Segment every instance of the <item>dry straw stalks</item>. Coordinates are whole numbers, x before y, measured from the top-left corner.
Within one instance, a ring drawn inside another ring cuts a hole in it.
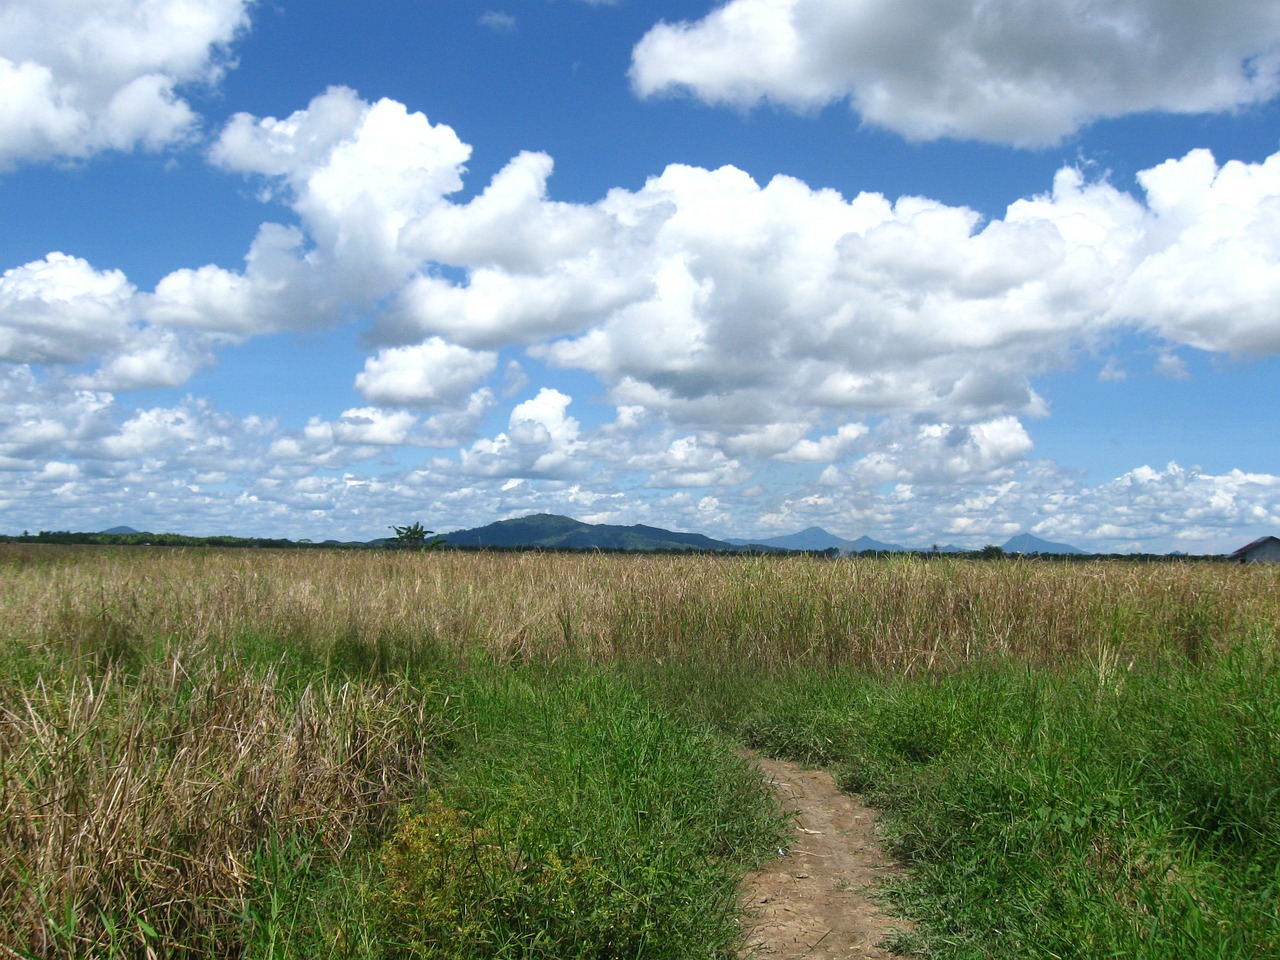
[[[445,731],[440,702],[405,683],[311,683],[292,690],[273,669],[220,668],[209,659],[190,670],[179,655],[127,676],[110,667],[103,673],[39,678],[23,690],[6,683],[0,703],[0,943],[15,943],[37,956],[97,956],[131,943],[161,946],[167,956],[200,947],[212,955],[241,913],[254,882],[254,858],[270,845],[298,844],[335,855],[374,820],[392,814],[389,805],[423,782],[434,742]]]

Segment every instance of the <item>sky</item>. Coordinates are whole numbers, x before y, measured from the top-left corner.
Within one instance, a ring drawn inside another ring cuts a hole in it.
[[[0,0],[0,531],[135,529],[189,534],[368,540],[415,520],[440,533],[544,511],[595,523],[641,523],[721,537],[766,538],[818,525],[842,537],[976,548],[1024,531],[1096,552],[1227,552],[1280,528],[1280,4],[1264,0],[726,0]]]

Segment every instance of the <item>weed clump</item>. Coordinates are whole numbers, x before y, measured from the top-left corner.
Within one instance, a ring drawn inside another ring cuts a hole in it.
[[[495,818],[460,810],[435,797],[424,810],[400,823],[379,854],[384,880],[373,896],[382,934],[390,948],[416,956],[471,958],[508,957],[545,957],[618,958],[637,956],[636,948],[656,932],[641,899],[612,882],[601,862],[580,851],[537,850],[521,832],[513,833]]]

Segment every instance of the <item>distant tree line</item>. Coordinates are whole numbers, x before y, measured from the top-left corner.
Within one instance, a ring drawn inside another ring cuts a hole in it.
[[[41,531],[36,534],[24,533],[19,536],[0,535],[0,543],[27,543],[81,545],[152,546],[187,547],[293,548],[315,548],[364,547],[364,544],[346,544],[335,542],[315,544],[308,540],[295,541],[279,538],[238,537],[223,535],[199,537],[168,533],[139,532],[135,533],[98,533],[63,531]]]
[[[1008,553],[995,544],[971,551],[886,551],[870,550],[847,554],[834,547],[823,550],[791,551],[748,547],[710,550],[693,547],[677,547],[650,549],[615,547],[569,547],[538,545],[510,546],[475,546],[451,545],[442,537],[416,523],[403,527],[392,527],[396,536],[368,542],[327,540],[319,543],[306,539],[239,537],[223,535],[199,537],[168,533],[103,533],[60,531],[41,531],[35,534],[0,535],[0,543],[180,547],[252,548],[267,549],[379,549],[456,550],[476,552],[519,552],[684,555],[811,557],[831,559],[882,559],[892,557],[911,557],[921,559],[959,559],[985,561],[1021,561],[1067,563],[1086,563],[1102,560],[1133,562],[1189,562],[1224,561],[1225,557],[1176,554],[1030,554]]]

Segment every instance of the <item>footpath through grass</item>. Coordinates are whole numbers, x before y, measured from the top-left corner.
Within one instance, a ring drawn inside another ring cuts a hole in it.
[[[942,677],[888,678],[848,670],[796,671],[753,683],[750,695],[732,702],[721,685],[714,699],[721,722],[760,750],[832,769],[843,786],[884,810],[889,847],[910,869],[887,900],[919,926],[896,946],[927,957],[951,958],[1134,958],[1270,958],[1280,956],[1280,674],[1274,645],[1254,642],[1215,653],[1192,664],[1183,657],[1140,666],[1113,657],[1053,670],[1010,662],[978,665]],[[685,696],[686,707],[700,712],[705,699]]]
[[[892,848],[910,868],[891,903],[920,924],[905,948],[931,958],[1268,958],[1280,955],[1280,571],[1229,567],[755,559],[49,550],[0,553],[0,957],[243,958],[729,958],[735,946],[735,881],[776,843],[780,826],[761,785],[732,751],[735,742],[828,767],[887,811]]]

